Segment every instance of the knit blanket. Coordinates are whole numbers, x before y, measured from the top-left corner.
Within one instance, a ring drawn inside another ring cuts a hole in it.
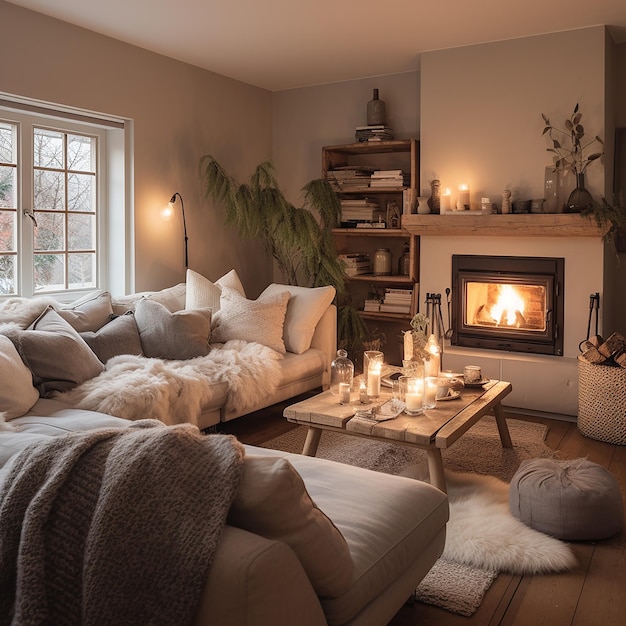
[[[121,429],[104,429],[70,434],[28,447],[13,458],[0,488],[0,624],[112,625],[185,625],[193,621],[230,506],[239,484],[244,450],[232,436],[218,435],[202,436],[193,425],[166,426],[156,420],[143,420]]]
[[[150,418],[158,419],[167,424],[193,423],[204,407],[223,399],[225,388],[217,383],[227,383],[226,408],[240,412],[257,404],[260,399],[273,394],[280,380],[282,355],[268,347],[255,342],[232,340],[215,348],[206,356],[180,361],[173,361],[130,355],[117,356],[107,361],[105,371],[67,392],[58,394],[58,398],[78,408],[96,411],[131,420]]]

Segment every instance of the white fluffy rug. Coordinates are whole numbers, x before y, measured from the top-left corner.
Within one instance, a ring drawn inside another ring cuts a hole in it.
[[[257,404],[259,399],[272,394],[281,377],[280,362],[283,355],[261,344],[234,340],[212,349],[207,356],[181,361],[167,361],[130,355],[114,357],[107,362],[105,371],[68,392],[60,394],[56,397],[80,408],[97,411],[132,420],[148,418],[158,419],[169,425],[184,422],[193,423],[204,407],[222,399],[226,387],[217,383],[228,383],[226,408],[241,412]]]

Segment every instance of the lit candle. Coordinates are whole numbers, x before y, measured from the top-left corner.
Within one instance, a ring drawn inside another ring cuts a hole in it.
[[[339,396],[340,404],[348,404],[350,401],[350,383],[339,382]]]
[[[359,389],[359,401],[364,404],[367,404],[368,402],[367,390],[365,381],[361,379]]]
[[[367,393],[368,397],[377,397],[380,395],[381,371],[382,364],[379,362],[370,362],[368,366],[367,379]]]
[[[412,413],[417,413],[422,411],[423,405],[423,397],[424,379],[410,378],[407,382],[407,388],[405,394],[405,407],[407,412]]]
[[[438,378],[434,377],[428,377],[425,379],[424,400],[424,408],[429,409],[435,408],[436,404],[436,396],[438,385]]]
[[[456,206],[457,210],[470,210],[470,196],[469,185],[463,184],[459,186],[457,198],[457,202]]]
[[[451,190],[447,187],[443,192],[440,198],[440,209],[441,213],[448,211],[450,211],[451,207]]]
[[[438,376],[440,372],[441,358],[439,347],[436,342],[435,336],[431,334],[425,347],[426,351],[430,352],[430,358],[425,363],[425,372],[426,376]]]

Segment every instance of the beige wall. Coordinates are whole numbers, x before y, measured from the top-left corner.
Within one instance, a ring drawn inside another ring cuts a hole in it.
[[[271,157],[272,93],[149,52],[0,1],[0,19],[4,56],[0,68],[0,92],[69,105],[132,119],[134,123],[134,190],[136,290],[157,289],[185,280],[181,221],[163,223],[156,214],[176,190],[183,195],[188,225],[190,266],[213,280],[235,266],[251,296],[257,295],[271,278],[271,265],[259,246],[246,245],[246,255],[234,232],[223,229],[221,214],[204,196],[198,165],[201,155],[212,153],[236,179],[248,178],[256,164]]]

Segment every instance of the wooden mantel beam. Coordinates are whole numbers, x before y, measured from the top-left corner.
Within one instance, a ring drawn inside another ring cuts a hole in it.
[[[461,215],[447,214],[418,215],[414,214],[402,216],[402,227],[412,235],[453,236],[544,237],[602,237],[604,233],[597,226],[593,219],[576,214],[485,214],[468,211]]]

